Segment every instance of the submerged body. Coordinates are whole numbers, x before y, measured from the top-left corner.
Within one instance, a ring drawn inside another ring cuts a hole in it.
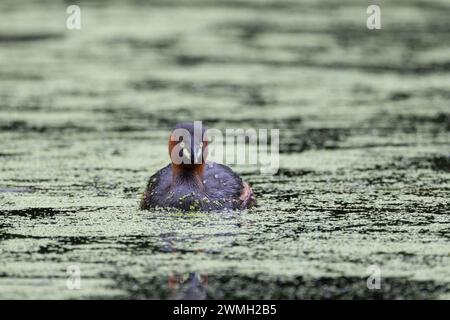
[[[204,170],[203,179],[195,177],[189,174],[178,174],[174,180],[174,175],[171,163],[152,176],[149,181],[141,202],[141,209],[147,209],[159,207],[180,209],[185,211],[192,210],[209,211],[232,210],[238,210],[248,208],[254,205],[255,201],[252,190],[247,183],[243,182],[241,178],[228,167],[214,162],[207,161]]]
[[[206,160],[208,141],[205,128],[199,127],[197,123],[187,122],[177,124],[169,137],[169,154],[173,162],[155,173],[149,180],[140,205],[140,209],[163,208],[173,208],[188,211],[194,210],[204,211],[240,210],[256,205],[252,190],[248,184],[242,181],[240,177],[227,166]]]

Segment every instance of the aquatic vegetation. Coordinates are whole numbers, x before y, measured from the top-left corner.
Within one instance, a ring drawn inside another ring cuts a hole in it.
[[[63,3],[34,4],[28,1],[7,0],[0,2],[0,190],[0,223],[0,298],[290,298],[450,298],[450,237],[449,106],[450,99],[448,5],[446,1],[394,2],[383,21],[387,29],[374,35],[359,25],[367,7],[354,1],[342,1],[331,19],[318,1],[264,1],[256,7],[248,1],[171,1],[171,6],[160,3],[101,2],[99,6],[84,2],[80,5],[89,7],[80,31],[61,30],[61,14],[66,14]],[[167,164],[167,131],[181,120],[203,120],[206,125],[219,128],[280,128],[280,170],[274,176],[261,176],[257,168],[240,166],[234,169],[251,183],[259,207],[241,212],[207,213],[158,210],[144,212],[137,209],[149,175]],[[382,274],[382,290],[367,290],[367,267],[378,264]],[[67,290],[67,267],[78,264],[81,271],[81,290]]]

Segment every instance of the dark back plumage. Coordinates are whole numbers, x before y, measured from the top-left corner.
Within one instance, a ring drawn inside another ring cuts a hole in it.
[[[179,209],[185,211],[193,210],[208,211],[233,210],[244,209],[253,206],[255,202],[252,194],[246,195],[245,200],[241,198],[245,189],[242,179],[227,166],[213,162],[207,161],[205,165],[204,175],[202,181],[194,181],[190,175],[185,178],[181,177],[176,183],[173,183],[172,167],[170,164],[159,171],[151,177],[149,181],[141,203],[141,209],[147,209],[159,207]]]

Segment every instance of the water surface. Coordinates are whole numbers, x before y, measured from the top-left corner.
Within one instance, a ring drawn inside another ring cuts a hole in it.
[[[365,25],[367,4],[355,0],[322,2],[310,1],[130,1],[81,1],[82,30],[65,30],[65,1],[5,1],[0,3],[0,298],[62,299],[115,298],[165,298],[184,299],[242,298],[293,299],[318,298],[450,298],[450,158],[450,115],[449,4],[445,1],[408,1],[382,2],[382,30],[368,31]],[[254,210],[226,214],[143,212],[138,210],[139,199],[149,176],[168,162],[167,145],[168,132],[174,123],[183,120],[201,120],[214,128],[280,128],[280,172],[272,177],[263,176],[253,167],[234,168],[252,185],[260,205]],[[66,287],[67,267],[75,264],[81,268],[81,290],[70,290]],[[367,290],[366,283],[370,264],[381,267],[382,285],[380,290]]]

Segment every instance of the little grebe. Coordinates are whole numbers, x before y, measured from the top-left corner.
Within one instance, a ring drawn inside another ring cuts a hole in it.
[[[185,211],[195,210],[204,211],[236,210],[250,208],[256,204],[252,190],[248,183],[243,182],[241,178],[227,166],[206,160],[208,143],[204,126],[197,130],[193,122],[178,123],[174,128],[169,139],[169,153],[173,162],[155,173],[149,180],[140,205],[141,209],[145,210],[158,207],[179,209]]]

